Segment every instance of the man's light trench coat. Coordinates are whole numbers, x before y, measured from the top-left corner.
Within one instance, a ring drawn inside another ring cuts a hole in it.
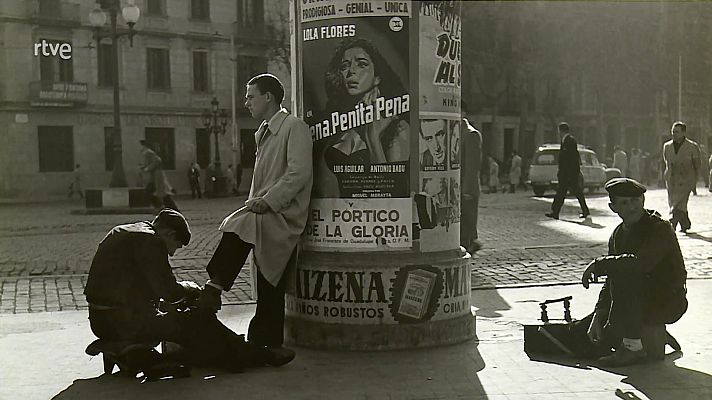
[[[676,154],[672,140],[667,141],[663,147],[663,155],[666,167],[665,172],[665,177],[667,188],[669,205],[671,210],[674,208],[679,210],[686,211],[689,195],[695,186],[700,165],[700,160],[699,149],[696,144],[689,139],[685,138],[683,143]]]
[[[312,165],[312,142],[308,127],[303,121],[289,114],[285,109],[281,109],[270,121],[269,130],[265,131],[266,121],[261,124],[255,135],[257,153],[250,192],[247,200],[262,196],[270,208],[266,213],[258,214],[251,212],[234,212],[223,220],[219,231],[236,233],[243,241],[254,244],[253,252],[257,267],[268,282],[276,287],[285,270],[290,257],[302,234],[307,220],[313,176]]]

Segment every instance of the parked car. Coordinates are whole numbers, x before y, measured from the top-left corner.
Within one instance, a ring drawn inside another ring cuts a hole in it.
[[[558,171],[558,158],[560,150],[560,144],[544,144],[537,149],[530,166],[528,184],[530,184],[536,196],[543,196],[547,190],[556,190],[558,183],[557,173]],[[588,189],[590,193],[597,191],[604,185],[607,180],[606,175],[606,166],[600,163],[596,153],[591,149],[582,145],[577,145],[581,160],[581,169],[584,181],[583,184],[584,189]]]

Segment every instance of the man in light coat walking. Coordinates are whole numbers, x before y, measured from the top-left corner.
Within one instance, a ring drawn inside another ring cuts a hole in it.
[[[686,232],[692,226],[688,215],[687,206],[690,193],[695,187],[700,168],[700,154],[699,149],[695,143],[685,137],[686,126],[681,120],[673,123],[671,130],[673,138],[663,145],[663,157],[665,165],[665,179],[668,195],[668,202],[670,209],[670,221],[674,230],[679,222],[681,232]]]
[[[312,166],[312,139],[307,125],[301,120],[289,114],[281,105],[284,95],[283,84],[272,74],[261,74],[254,77],[248,82],[245,104],[254,118],[262,122],[255,135],[257,153],[250,192],[244,206],[224,219],[219,229],[224,234],[207,267],[209,278],[200,300],[200,306],[217,311],[221,307],[220,292],[230,290],[249,253],[253,251],[257,274],[257,309],[248,329],[248,341],[259,346],[264,346],[285,364],[294,358],[294,351],[282,347],[284,339],[285,287],[284,272],[294,252],[307,221],[313,175]]]

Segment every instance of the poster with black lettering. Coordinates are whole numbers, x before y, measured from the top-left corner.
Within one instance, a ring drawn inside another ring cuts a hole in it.
[[[409,62],[409,36],[410,2],[374,1],[367,2],[327,1],[307,1],[299,1],[300,27],[303,75],[303,112],[314,141],[314,198],[409,198],[410,119]]]
[[[343,323],[360,325],[377,324],[398,324],[449,319],[470,313],[469,300],[471,285],[469,277],[470,269],[469,262],[461,265],[443,265],[437,264],[408,266],[397,269],[376,266],[358,267],[335,265],[331,267],[311,267],[299,264],[295,273],[295,290],[286,294],[286,314],[308,320],[330,323]]]
[[[461,72],[461,23],[459,9],[459,2],[439,1],[421,1],[419,10],[420,16],[419,20],[420,42],[419,53],[420,73],[419,77],[420,85],[419,92],[421,118],[423,113],[448,113],[457,114],[459,119],[460,110]]]
[[[360,250],[369,249],[382,251],[392,249],[403,249],[411,246],[412,228],[412,201],[408,198],[395,198],[391,199],[313,199],[312,206],[306,228],[306,235],[303,242],[306,249],[327,248],[351,248]]]

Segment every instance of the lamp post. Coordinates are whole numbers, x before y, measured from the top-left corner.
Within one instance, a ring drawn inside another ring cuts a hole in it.
[[[89,14],[90,23],[95,29],[95,38],[97,42],[97,53],[101,40],[105,37],[111,38],[113,60],[112,65],[113,99],[113,111],[114,123],[111,136],[113,155],[113,169],[109,187],[128,187],[122,160],[122,138],[120,118],[120,99],[119,92],[118,39],[124,35],[128,35],[131,45],[136,32],[133,28],[140,16],[140,9],[134,4],[134,0],[129,0],[126,7],[120,8],[120,0],[99,0],[97,6]],[[129,28],[127,32],[118,32],[117,27],[117,18],[119,10]],[[107,20],[107,11],[111,26],[108,32],[101,31]]]
[[[228,194],[226,185],[227,177],[224,176],[221,167],[219,144],[219,135],[225,135],[228,122],[228,116],[226,110],[219,108],[219,102],[216,97],[213,97],[210,110],[205,109],[202,115],[203,123],[209,136],[211,133],[215,135],[215,143],[214,179],[212,193],[213,197],[223,197]]]

